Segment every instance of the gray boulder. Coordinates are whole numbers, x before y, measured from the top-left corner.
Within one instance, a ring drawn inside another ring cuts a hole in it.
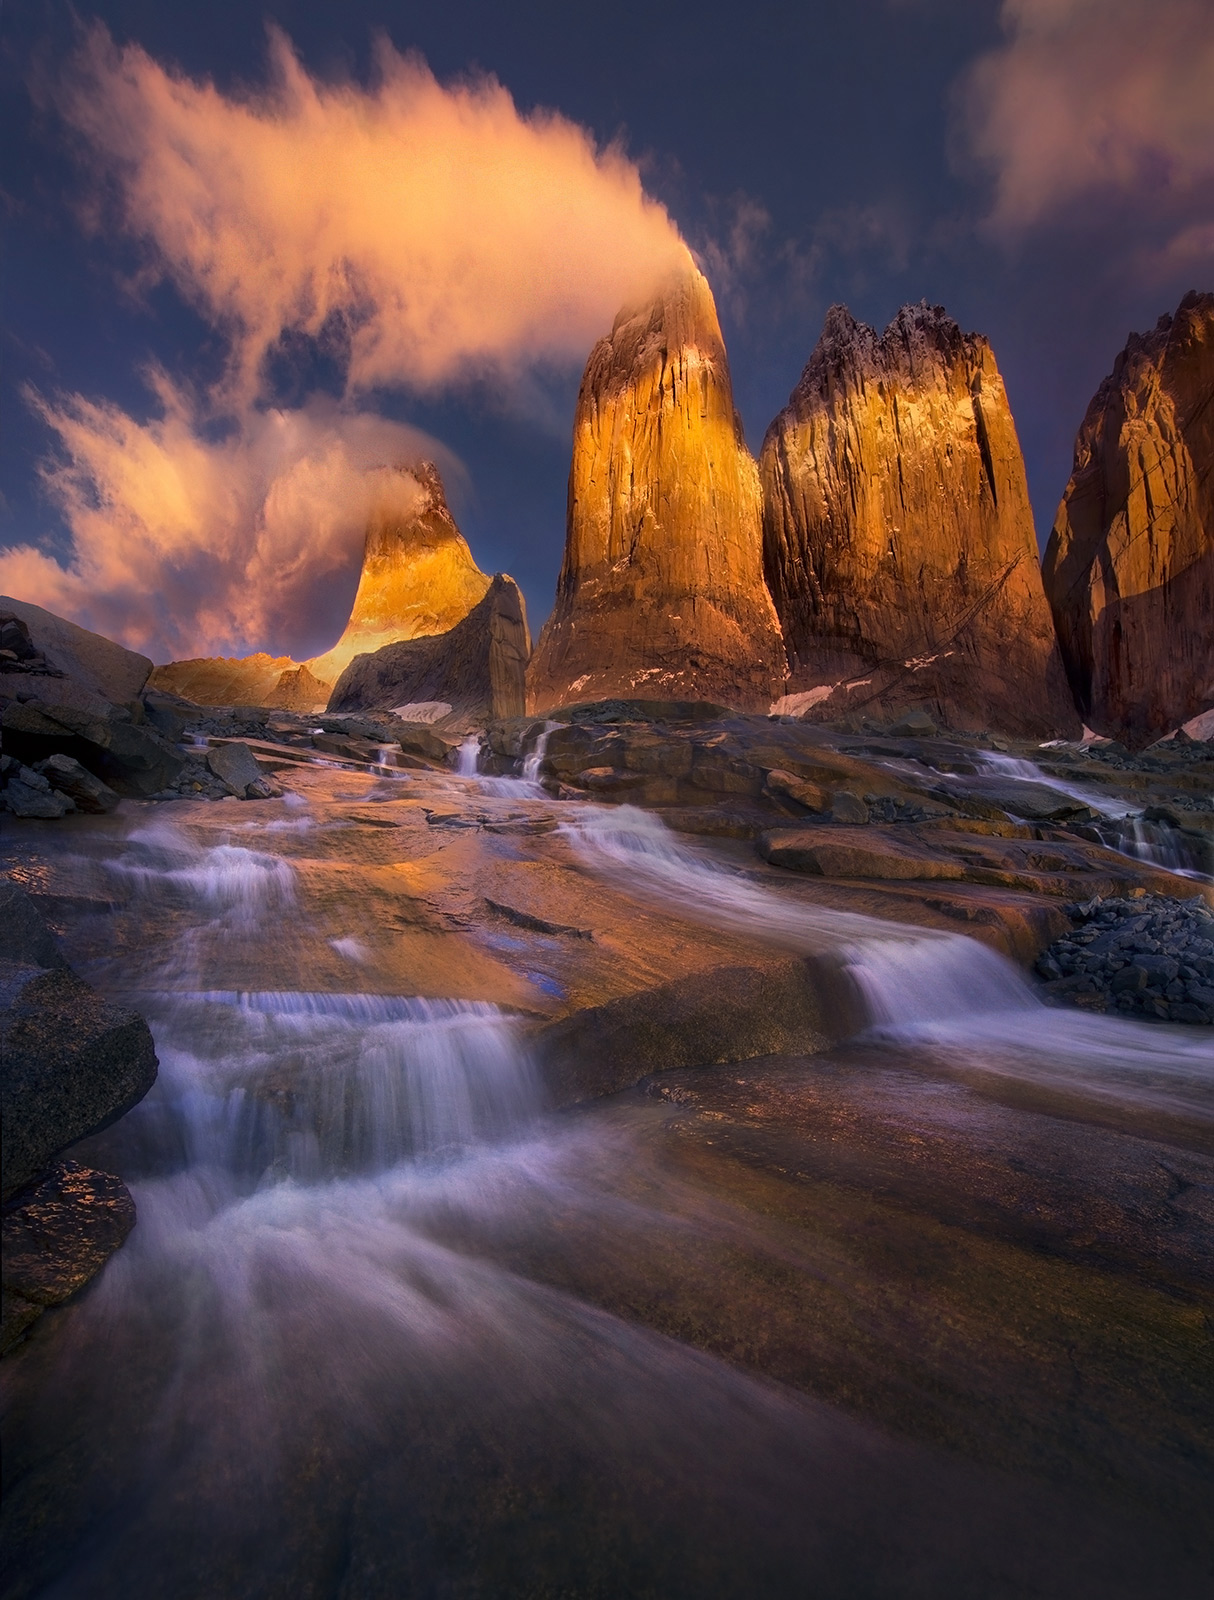
[[[38,819],[56,819],[76,809],[73,800],[52,788],[50,781],[44,775],[9,759],[2,774],[3,786],[0,790],[0,807],[18,817]]]
[[[70,798],[79,811],[94,814],[109,813],[119,804],[119,796],[73,757],[58,753],[37,764],[35,771],[42,775],[59,793]]]
[[[112,704],[123,705],[137,698],[153,669],[150,659],[33,604],[0,595],[0,629],[6,645],[24,635],[31,650],[25,661],[16,665],[31,686],[40,675],[58,675]],[[46,664],[43,670],[29,664],[40,660]]]
[[[150,1030],[139,1014],[103,1000],[91,986],[67,968],[47,970],[11,963],[0,964],[0,1102],[3,1118],[2,1192],[4,1200],[47,1170],[59,1153],[80,1139],[113,1123],[141,1099],[156,1080],[157,1060]]]
[[[329,712],[356,712],[438,700],[452,706],[452,715],[473,722],[523,715],[525,708],[525,672],[531,649],[521,593],[511,578],[498,573],[483,600],[447,633],[392,643],[372,653],[356,656],[339,678],[329,703]]]
[[[120,795],[147,796],[166,788],[179,774],[185,761],[180,752],[152,727],[136,725],[128,708],[111,705],[86,691],[59,684],[60,700],[13,700],[4,707],[0,720],[6,749],[31,764],[55,754],[69,755]]]
[[[242,799],[268,798],[281,793],[281,787],[264,774],[249,746],[241,741],[232,741],[212,748],[207,753],[207,765],[211,773],[222,782],[230,794]]]

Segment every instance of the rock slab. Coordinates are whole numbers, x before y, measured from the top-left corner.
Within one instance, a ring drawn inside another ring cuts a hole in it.
[[[1214,706],[1214,293],[1191,293],[1147,335],[1133,334],[1091,402],[1077,438],[1073,470],[1056,517],[1044,560],[1044,577],[1068,673],[1080,712],[1090,728],[1139,749]]]

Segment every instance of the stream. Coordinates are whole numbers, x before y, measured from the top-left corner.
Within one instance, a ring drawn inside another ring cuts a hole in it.
[[[1088,1356],[1087,1310],[1128,1272],[1069,1234],[1040,1269],[1017,1231],[1040,1200],[993,1199],[1016,1224],[958,1221],[941,1195],[967,1190],[968,1161],[1038,1151],[1062,1129],[1045,1186],[1081,1182],[1084,1162],[1126,1175],[1170,1159],[1188,1188],[1214,1124],[1211,1047],[1196,1031],[1047,1009],[1010,962],[972,939],[811,906],[670,833],[651,814],[548,800],[532,779],[477,779],[471,751],[461,767],[463,790],[542,803],[587,874],[647,907],[799,953],[833,953],[858,995],[867,1024],[838,1051],[773,1066],[782,1094],[831,1096],[836,1110],[868,1085],[915,1134],[953,1152],[879,1213],[846,1176],[805,1178],[822,1209],[807,1220],[782,1146],[719,1142],[723,1113],[694,1110],[697,1087],[760,1083],[763,1063],[671,1075],[673,1100],[638,1089],[565,1114],[548,1111],[522,1017],[489,1002],[363,992],[359,936],[321,927],[351,973],[346,989],[283,984],[303,912],[297,872],[278,842],[341,825],[354,853],[375,832],[301,800],[240,812],[226,843],[204,844],[148,807],[126,808],[79,838],[39,839],[80,891],[64,912],[67,954],[92,981],[140,1007],[155,1033],[161,1076],[138,1108],[78,1154],[123,1174],[138,1207],[138,1227],[90,1289],[1,1371],[6,1419],[5,1600],[482,1596],[1196,1596],[1204,1592],[1209,1457],[1190,1441],[1208,1428],[1189,1396],[1196,1358],[1180,1356],[1138,1437],[1135,1346]],[[1203,1317],[1188,1269],[1126,1292],[1149,1345],[1170,1317]],[[978,1284],[974,1331],[919,1316],[948,1274]],[[1188,1129],[1178,1155],[1122,1132],[1140,1115]],[[1082,1395],[1076,1420],[1053,1424],[1055,1340],[1059,1394]],[[1040,1334],[1032,1307],[1050,1299],[1049,1324],[1072,1317],[1080,1331]],[[961,1227],[966,1266],[941,1270],[938,1255]],[[885,1272],[908,1274],[905,1303],[880,1286]],[[921,1363],[900,1368],[900,1329]]]

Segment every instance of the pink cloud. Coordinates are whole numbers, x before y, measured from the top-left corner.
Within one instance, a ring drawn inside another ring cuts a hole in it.
[[[616,148],[599,149],[588,132],[552,110],[521,114],[493,77],[441,86],[421,59],[379,42],[373,83],[324,84],[308,75],[281,32],[270,35],[270,83],[261,92],[237,95],[169,71],[134,44],[119,51],[101,27],[95,28],[62,97],[62,109],[113,186],[123,227],[149,244],[155,263],[232,341],[231,389],[246,396],[257,391],[262,360],[284,331],[348,340],[350,385],[357,389],[401,384],[428,389],[473,375],[504,374],[552,361],[579,363],[620,306],[687,261],[686,249],[664,208],[645,195],[637,168]]]
[[[1101,200],[1134,201],[1148,218],[1167,221],[1196,239],[1199,225],[1210,220],[1209,203],[1214,177],[1214,31],[1209,0],[1005,0],[1001,15],[1007,42],[975,62],[960,86],[961,134],[968,153],[994,178],[995,192],[989,225],[1006,236]]]
[[[420,431],[373,416],[343,413],[330,403],[299,410],[250,412],[222,441],[209,440],[190,399],[161,374],[154,377],[162,414],[143,425],[112,404],[71,396],[55,403],[34,399],[59,442],[60,452],[43,467],[46,485],[73,533],[71,560],[60,563],[30,544],[0,552],[0,590],[41,604],[161,660],[208,654],[244,654],[256,649],[306,656],[331,644],[341,630],[356,583],[365,528],[371,511],[387,502],[403,513],[417,485],[393,468],[429,457],[440,459],[450,476],[461,471],[452,455]]]

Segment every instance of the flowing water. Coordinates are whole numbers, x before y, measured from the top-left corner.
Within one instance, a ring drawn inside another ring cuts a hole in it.
[[[94,954],[87,971],[137,1003],[153,1025],[161,1067],[151,1095],[81,1154],[123,1172],[138,1206],[139,1226],[82,1299],[5,1367],[10,1448],[21,1465],[8,1493],[9,1597],[322,1597],[429,1596],[1145,1596],[1174,1532],[1146,1514],[1128,1521],[1093,1494],[1003,1470],[998,1450],[977,1461],[927,1430],[903,1434],[839,1394],[828,1401],[762,1375],[763,1298],[744,1337],[695,1342],[696,1321],[728,1316],[739,1258],[837,1298],[839,1263],[804,1267],[780,1225],[710,1191],[666,1154],[665,1109],[637,1095],[563,1119],[547,1113],[521,1019],[487,1003],[397,996],[281,983],[292,931],[306,921],[295,869],[274,843],[349,823],[296,803],[241,831],[241,843],[200,844],[171,823],[107,821],[72,869],[79,884],[121,900],[112,956]],[[566,807],[565,837],[594,875],[647,905],[788,949],[837,957],[867,1009],[869,1049],[895,1066],[908,1049],[965,1055],[1017,1080],[1083,1081],[1124,1106],[1140,1095],[1208,1115],[1209,1053],[1176,1030],[1046,1011],[1011,964],[975,941],[816,907],[687,847],[640,811]],[[1188,1555],[1167,1569],[1168,1594],[1200,1593]],[[529,797],[535,778],[495,781]],[[459,772],[476,769],[466,743]]]

